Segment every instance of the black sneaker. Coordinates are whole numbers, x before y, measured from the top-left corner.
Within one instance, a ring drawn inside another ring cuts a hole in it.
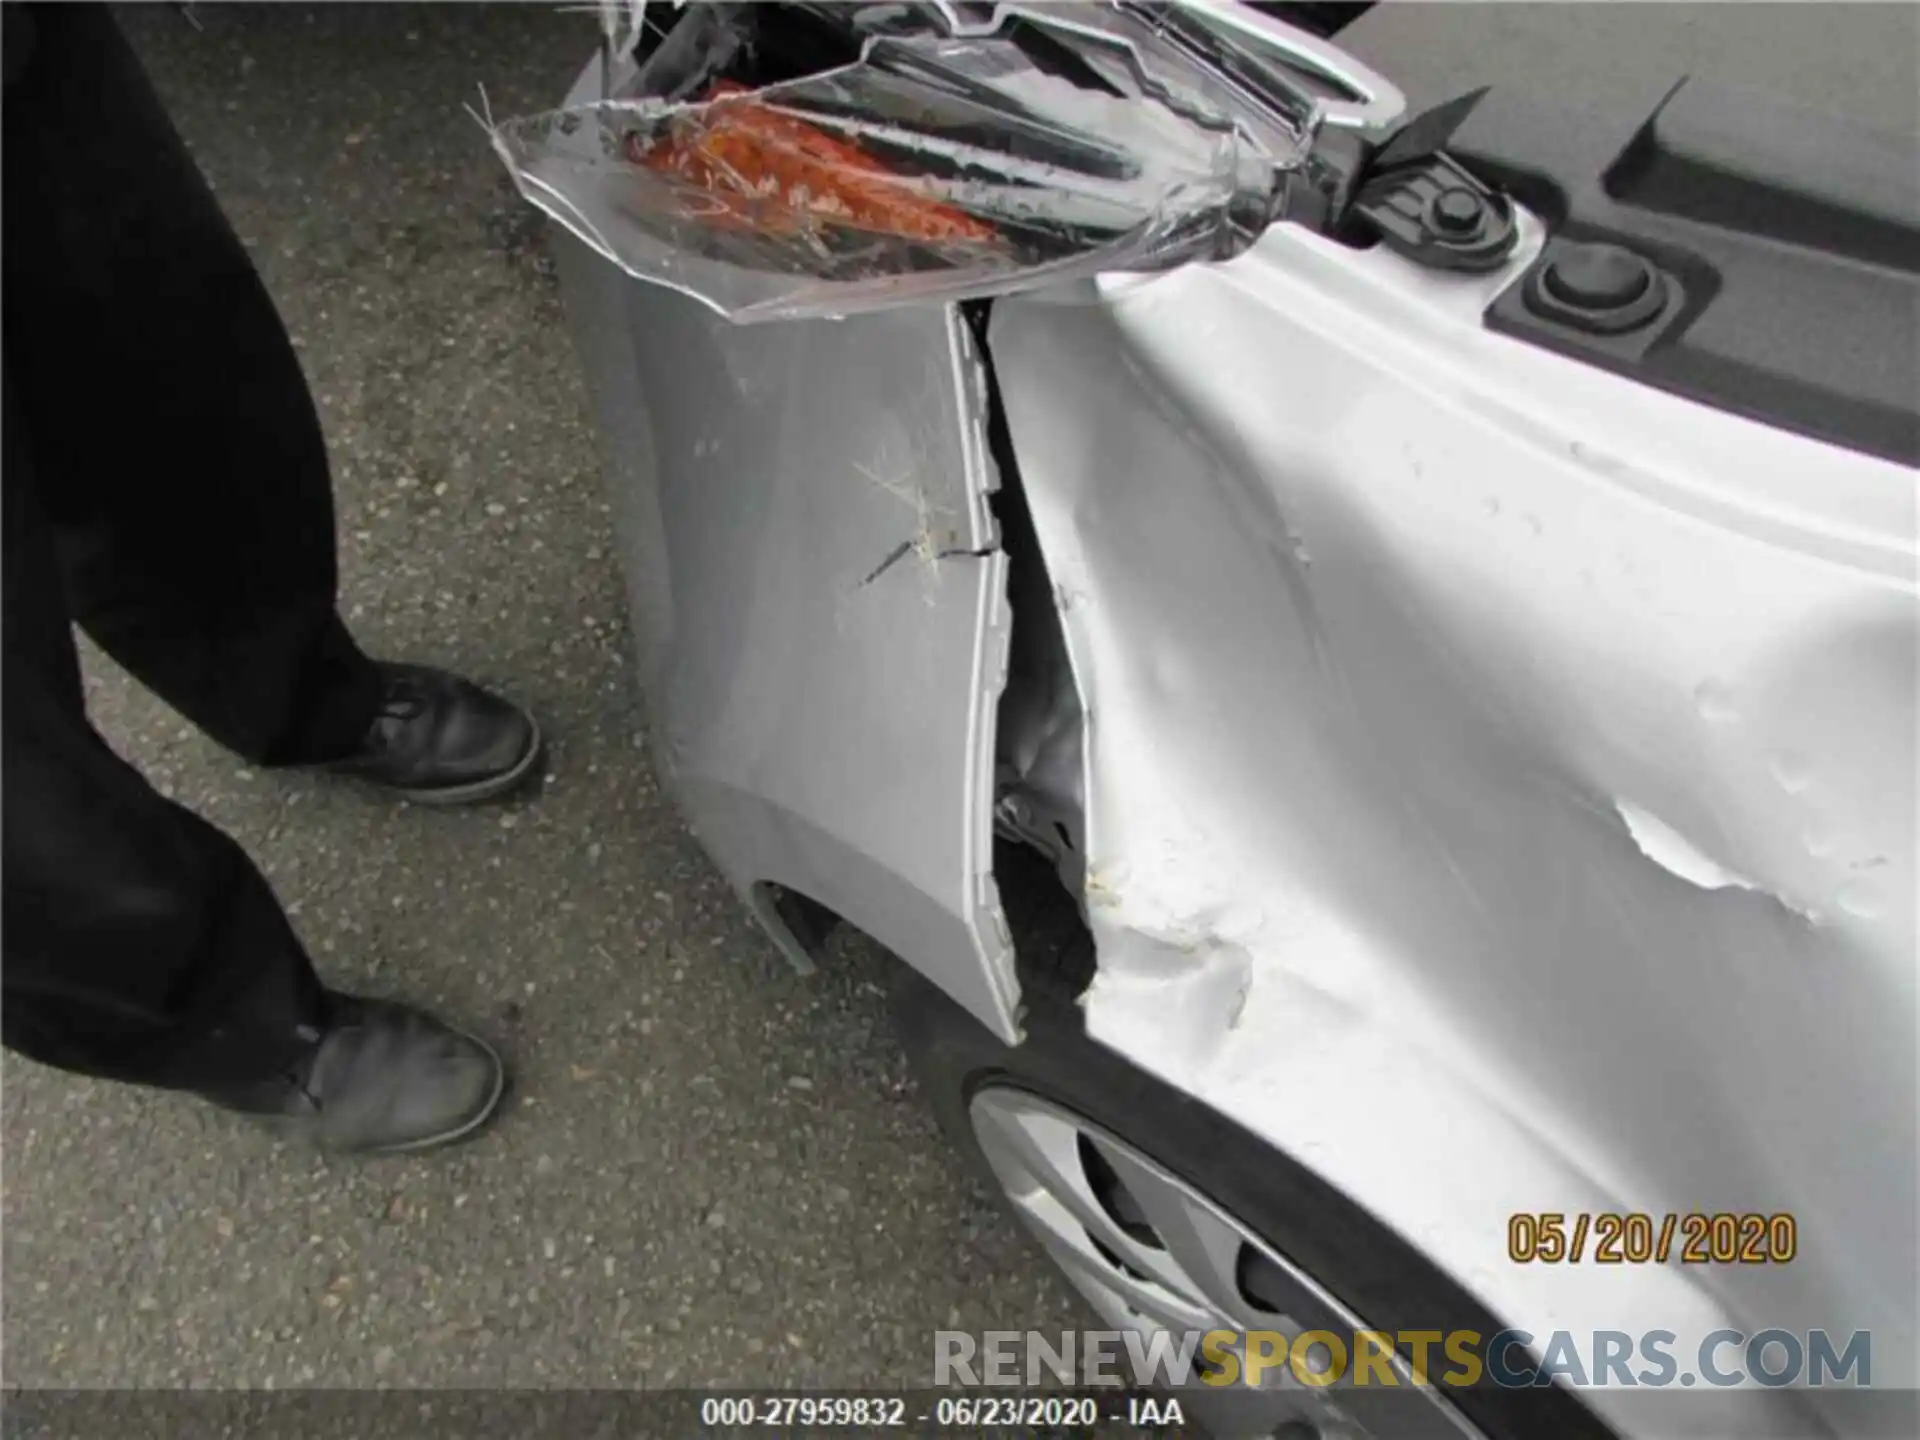
[[[204,1097],[228,1109],[264,1117],[326,1150],[343,1153],[386,1153],[418,1150],[457,1140],[478,1130],[495,1110],[504,1088],[505,1072],[499,1056],[483,1042],[407,1005],[330,993],[328,1023],[291,1071],[236,1091],[209,1093]]]
[[[454,805],[494,798],[518,785],[533,769],[541,754],[540,728],[526,711],[458,676],[431,667],[380,662],[384,685],[381,707],[358,752],[328,764],[327,769],[370,781],[418,803]]]

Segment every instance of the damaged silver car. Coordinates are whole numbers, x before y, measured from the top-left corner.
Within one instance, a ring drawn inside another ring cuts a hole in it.
[[[853,925],[900,959],[897,1009],[933,1106],[1106,1324],[1135,1332],[1384,1332],[1398,1386],[1319,1386],[1283,1365],[1214,1414],[1222,1433],[1524,1436],[1853,1433],[1845,1387],[1740,1383],[1646,1409],[1647,1387],[1556,1367],[1549,1337],[1667,1333],[1684,1372],[1705,1336],[1870,1332],[1873,1384],[1913,1394],[1915,1367],[1916,267],[1912,148],[1778,100],[1669,74],[1650,43],[1641,100],[1581,112],[1568,94],[1530,96],[1499,48],[1543,17],[1455,13],[1482,36],[1437,106],[1415,110],[1337,6],[1103,3],[642,6],[557,109],[493,129],[517,185],[556,220],[567,301],[598,408],[658,761],[699,840],[796,967],[810,968],[831,925]],[[1416,1384],[1418,1334],[1511,1331],[1510,1384]],[[1683,1253],[1694,1216],[1758,1221],[1755,1254]],[[1643,1216],[1659,1253],[1600,1254],[1608,1216],[1632,1248]]]

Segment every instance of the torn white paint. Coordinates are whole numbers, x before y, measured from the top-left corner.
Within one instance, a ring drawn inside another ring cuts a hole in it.
[[[1752,890],[1757,888],[1751,881],[1730,871],[1710,858],[1672,827],[1642,807],[1617,799],[1614,805],[1633,839],[1647,857],[1671,873],[1703,889],[1711,890],[1729,888]]]

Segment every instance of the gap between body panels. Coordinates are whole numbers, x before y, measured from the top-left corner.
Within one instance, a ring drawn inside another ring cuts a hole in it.
[[[961,304],[986,377],[987,440],[1000,483],[987,497],[1001,538],[998,547],[937,550],[931,559],[1006,554],[1011,624],[1005,680],[996,715],[993,875],[1016,958],[1017,976],[1026,1002],[1061,1003],[1076,1018],[1074,1000],[1094,978],[1094,945],[1083,914],[1084,836],[1081,771],[1084,716],[1047,567],[1034,526],[1001,400],[987,337],[991,300]],[[825,960],[834,929],[860,927],[820,901],[788,887],[764,882],[753,887],[753,910],[790,962],[803,973]],[[856,588],[865,588],[920,548],[911,538],[894,547]]]
[[[972,333],[986,379],[987,441],[999,482],[988,498],[1007,560],[1010,633],[1006,673],[996,721],[993,872],[1015,951],[1016,969],[1024,997],[1072,1000],[1090,984],[1095,970],[1094,945],[1084,917],[1084,812],[1082,771],[1084,713],[1049,572],[1037,534],[1001,396],[989,335],[992,300],[964,302],[960,308]]]

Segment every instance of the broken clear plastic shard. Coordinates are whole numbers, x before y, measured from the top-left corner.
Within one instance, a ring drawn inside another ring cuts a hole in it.
[[[1237,254],[1267,223],[1283,173],[1301,163],[1306,140],[1266,115],[1254,126],[1232,112],[1185,56],[1160,50],[1155,30],[1105,6],[1073,6],[1074,23],[1053,29],[1044,8],[1000,7],[992,34],[847,34],[858,59],[774,83],[753,85],[755,11],[787,8],[714,5],[693,10],[613,98],[500,123],[492,139],[523,195],[628,274],[685,292],[738,322],[830,315],[1004,293],[1110,270],[1138,271]]]

